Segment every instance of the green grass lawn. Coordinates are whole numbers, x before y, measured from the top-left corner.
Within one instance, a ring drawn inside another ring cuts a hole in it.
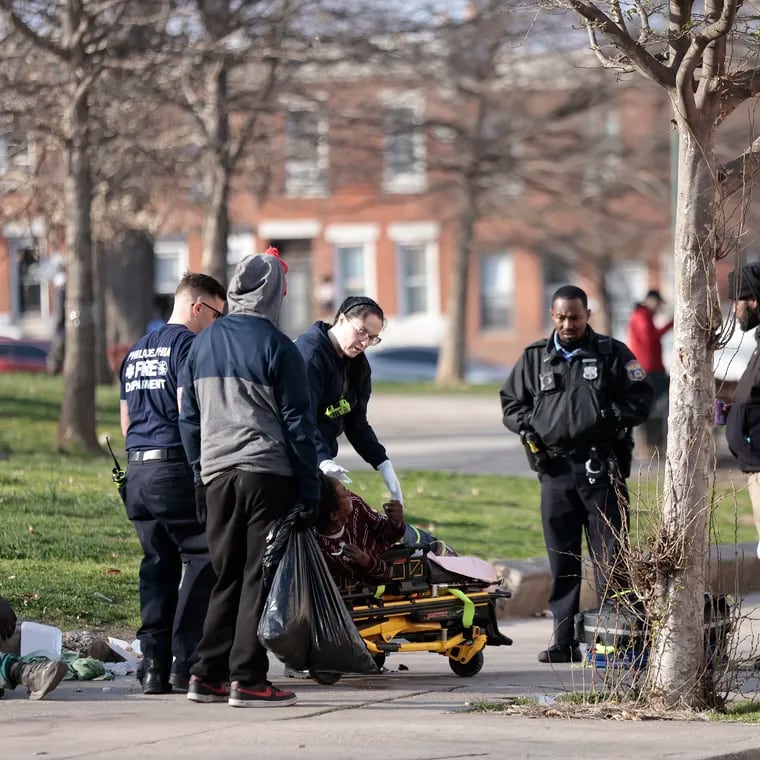
[[[61,393],[61,379],[42,376],[0,375],[0,595],[7,597],[22,616],[68,629],[84,628],[97,629],[131,637],[139,624],[138,597],[138,569],[141,549],[111,479],[111,461],[107,454],[100,457],[74,457],[53,451]],[[527,558],[545,555],[540,525],[538,484],[534,479],[427,472],[405,472],[401,474],[405,494],[407,519],[451,544],[460,553],[473,554],[486,559]],[[716,511],[716,525],[723,542],[754,540],[754,532],[746,490],[734,497],[725,493]],[[114,388],[100,388],[97,397],[98,435],[109,434],[118,456],[124,453],[118,418],[118,391]],[[354,487],[371,505],[379,506],[385,498],[382,480],[376,473],[353,471]],[[656,490],[647,481],[642,503],[652,505]]]

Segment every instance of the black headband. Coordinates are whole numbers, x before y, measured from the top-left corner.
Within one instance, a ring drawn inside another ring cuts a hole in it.
[[[361,306],[368,306],[378,311],[382,311],[379,306],[374,300],[367,297],[356,297],[356,300],[350,305],[343,309],[342,313],[346,314],[350,311]]]

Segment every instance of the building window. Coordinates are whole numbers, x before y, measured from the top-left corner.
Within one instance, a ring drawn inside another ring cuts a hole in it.
[[[326,194],[327,182],[328,152],[327,137],[327,120],[314,110],[290,110],[286,116],[286,143],[285,186],[286,195],[293,197],[320,196]]]
[[[366,282],[364,261],[365,253],[364,245],[340,245],[335,248],[338,279],[338,290],[341,294],[342,299],[352,296],[366,295]]]
[[[26,138],[18,135],[8,134],[0,135],[0,173],[5,173],[12,169],[28,172],[31,168],[33,162],[32,149]]]
[[[512,255],[503,251],[483,254],[480,259],[480,292],[481,328],[485,330],[503,330],[511,328],[514,322],[514,268]]]
[[[237,265],[246,256],[255,252],[255,240],[253,236],[250,232],[233,232],[228,236],[227,243],[227,265],[226,270],[227,282],[230,281]]]
[[[428,294],[427,259],[427,246],[423,243],[407,243],[398,245],[397,250],[399,261],[399,269],[401,280],[401,302],[402,312],[405,316],[429,312]]]
[[[383,151],[384,161],[383,188],[386,193],[421,193],[427,188],[424,133],[421,125],[422,103],[420,99],[411,96],[394,99],[401,102],[391,102],[391,97],[386,95],[386,102],[383,108]],[[405,99],[410,102],[404,104]]]
[[[583,176],[584,187],[589,195],[600,195],[600,187],[618,180],[623,170],[621,134],[619,113],[614,105],[610,107],[592,109],[588,112],[587,133],[593,147],[592,156],[585,168]]]
[[[154,293],[159,294],[174,294],[180,279],[186,270],[188,257],[187,245],[184,239],[177,239],[166,238],[155,242],[154,253],[155,268],[154,279]]]

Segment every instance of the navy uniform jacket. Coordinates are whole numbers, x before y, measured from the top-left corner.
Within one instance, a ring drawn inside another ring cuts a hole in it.
[[[182,447],[178,423],[178,404],[177,393],[178,377],[195,336],[186,326],[179,324],[168,324],[163,327],[144,336],[134,344],[123,361],[120,369],[121,399],[126,401],[130,422],[126,438],[126,449],[130,451],[158,448]]]
[[[338,451],[338,437],[344,433],[356,452],[375,469],[388,458],[385,449],[378,440],[367,419],[367,407],[371,393],[371,371],[367,360],[363,353],[351,359],[340,357],[328,336],[329,324],[318,321],[296,339],[296,344],[305,361],[312,404],[318,427],[317,448],[319,461],[336,458]],[[345,399],[349,407],[343,414],[338,406],[341,399]],[[335,408],[338,413],[328,416],[329,408]]]

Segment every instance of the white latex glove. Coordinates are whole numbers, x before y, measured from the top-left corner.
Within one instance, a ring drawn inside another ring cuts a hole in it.
[[[319,465],[320,470],[326,475],[332,477],[345,484],[350,484],[352,481],[348,474],[349,471],[345,468],[337,464],[334,460],[328,459],[320,462]]]
[[[399,501],[403,503],[403,498],[400,483],[390,460],[386,460],[377,467],[390,493],[391,499]]]

